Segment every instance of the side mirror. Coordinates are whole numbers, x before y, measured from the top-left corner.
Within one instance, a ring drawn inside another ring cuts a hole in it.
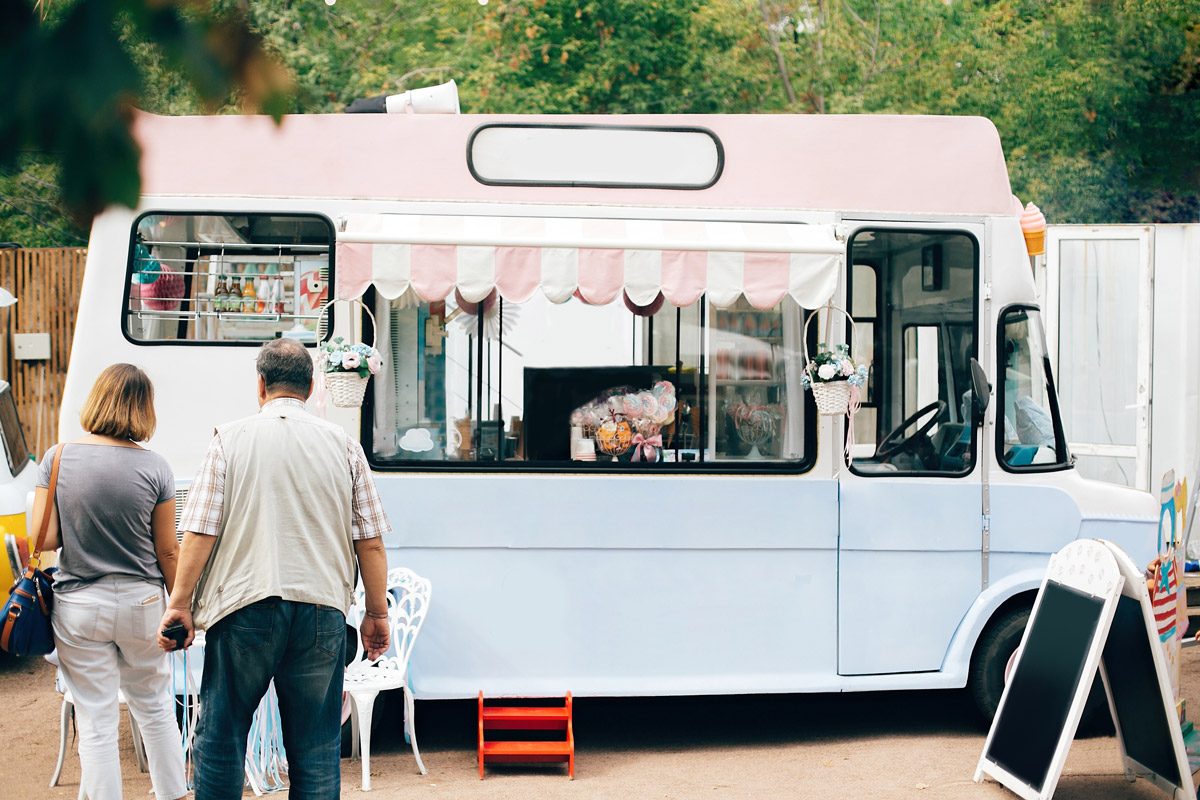
[[[974,358],[970,359],[970,372],[972,391],[972,403],[976,418],[981,419],[989,404],[991,389],[991,384],[987,381],[983,366]]]

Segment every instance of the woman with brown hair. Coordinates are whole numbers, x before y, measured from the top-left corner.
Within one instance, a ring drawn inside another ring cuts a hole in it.
[[[142,370],[130,364],[114,364],[100,374],[81,411],[81,425],[88,434],[73,442],[50,449],[41,462],[33,513],[35,530],[45,512],[51,515],[44,549],[60,548],[52,623],[60,669],[77,711],[83,792],[92,800],[121,798],[121,778],[118,748],[118,689],[122,690],[145,744],[154,792],[159,800],[172,800],[187,794],[181,739],[174,714],[169,657],[157,645],[157,628],[175,578],[178,547],[174,526],[175,488],[173,473],[163,457],[136,444],[150,438],[156,426],[152,383]],[[55,450],[62,447],[54,502],[46,502]]]

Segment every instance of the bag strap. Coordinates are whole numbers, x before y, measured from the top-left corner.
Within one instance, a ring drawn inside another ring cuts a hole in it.
[[[55,492],[60,463],[64,445],[60,443],[56,447],[47,489],[47,499],[41,522],[39,531],[34,550],[30,558],[28,571],[36,570],[40,565],[40,554],[48,528],[49,521],[55,502]]]

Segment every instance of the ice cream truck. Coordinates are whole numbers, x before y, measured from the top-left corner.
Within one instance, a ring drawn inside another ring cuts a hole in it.
[[[184,495],[217,423],[255,413],[255,348],[272,337],[293,336],[319,351],[332,336],[372,346],[379,364],[360,403],[338,404],[323,370],[309,405],[362,442],[394,530],[385,538],[390,562],[431,579],[436,594],[410,666],[415,697],[689,695],[971,688],[985,717],[993,712],[1049,556],[1076,538],[1112,539],[1141,564],[1155,557],[1158,505],[1148,493],[1087,481],[1076,472],[1062,429],[1029,258],[998,135],[986,118],[907,116],[517,116],[346,114],[270,118],[137,116],[143,183],[138,209],[109,209],[95,220],[61,415],[62,438],[79,435],[78,410],[101,368],[118,360],[142,365],[156,383],[158,431],[149,445],[169,459]],[[855,414],[819,407],[813,389],[841,381]],[[280,464],[279,481],[305,466]]]

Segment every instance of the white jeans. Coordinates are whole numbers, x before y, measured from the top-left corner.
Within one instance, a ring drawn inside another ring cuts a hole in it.
[[[118,687],[123,691],[129,710],[139,726],[144,743],[153,787],[158,800],[174,800],[187,794],[181,735],[175,719],[169,656],[159,648],[155,636],[166,605],[163,586],[127,577],[107,577],[78,590],[55,594],[52,624],[62,676],[74,699],[77,714],[83,789],[91,800],[118,800],[123,796],[118,747],[119,718]]]

